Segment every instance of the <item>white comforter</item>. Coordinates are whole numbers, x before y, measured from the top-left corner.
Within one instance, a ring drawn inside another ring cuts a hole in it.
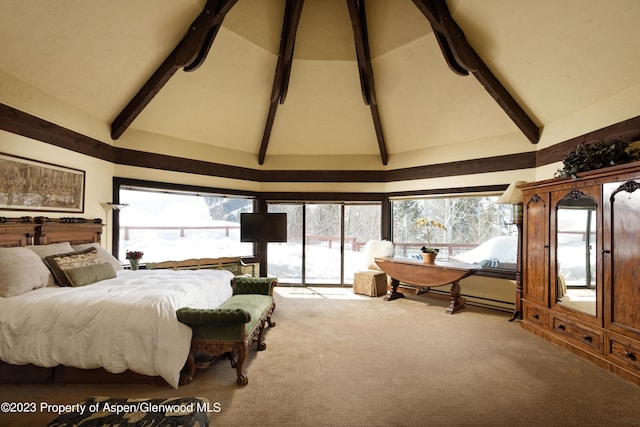
[[[184,365],[190,348],[191,328],[177,321],[175,310],[181,307],[216,308],[232,296],[230,282],[233,275],[229,271],[207,270],[182,271],[162,270],[118,271],[117,278],[82,287],[50,287],[37,289],[22,295],[0,299],[0,360],[13,364],[32,364],[43,367],[52,367],[59,364],[86,369],[103,367],[110,372],[119,373],[128,369],[145,375],[160,376],[174,387],[178,387],[180,370]]]

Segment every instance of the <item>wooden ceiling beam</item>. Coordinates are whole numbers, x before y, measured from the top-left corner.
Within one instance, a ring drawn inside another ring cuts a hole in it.
[[[200,67],[204,62],[214,41],[220,27],[222,23],[218,23],[213,25],[207,33],[205,37],[202,41],[201,47],[196,56],[183,67],[183,71],[188,72],[194,71]]]
[[[281,36],[281,40],[272,89],[269,112],[267,118],[258,156],[258,161],[261,166],[264,162],[276,113],[278,104],[283,104],[286,98],[290,77],[297,30],[304,3],[304,0],[287,0],[285,7],[285,11]]]
[[[452,71],[459,75],[467,75],[471,72],[529,140],[534,144],[538,144],[540,131],[538,127],[487,66],[467,41],[463,31],[454,20],[450,13],[445,0],[413,0],[413,2],[430,23],[446,61]]]
[[[114,120],[111,126],[111,138],[117,140],[175,73],[179,68],[184,67],[184,71],[192,71],[196,69],[202,64],[206,57],[225,16],[237,2],[237,0],[208,0],[203,10],[190,26],[186,35]]]
[[[388,165],[388,156],[385,142],[376,98],[373,74],[373,69],[371,64],[366,21],[365,0],[347,0],[347,3],[353,31],[362,92],[365,104],[370,106],[374,126],[376,134],[381,158],[383,165]]]

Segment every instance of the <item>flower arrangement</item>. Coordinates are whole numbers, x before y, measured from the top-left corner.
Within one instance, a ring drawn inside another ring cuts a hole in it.
[[[143,257],[144,253],[140,251],[126,251],[125,257],[130,263],[132,271],[133,270],[138,270],[139,266],[140,259]]]
[[[127,251],[125,257],[128,260],[139,260],[143,257],[144,253],[140,251]]]
[[[439,249],[431,247],[431,242],[433,234],[436,230],[441,230],[446,231],[447,229],[445,225],[439,222],[433,220],[429,220],[425,218],[420,218],[416,220],[416,225],[418,229],[424,228],[425,232],[426,240],[426,245],[421,248],[422,253],[438,253]]]

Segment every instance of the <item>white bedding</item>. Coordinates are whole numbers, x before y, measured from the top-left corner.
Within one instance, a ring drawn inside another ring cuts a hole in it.
[[[190,348],[191,328],[177,321],[175,310],[181,307],[216,308],[233,295],[230,283],[233,273],[222,270],[140,270],[136,271],[122,270],[117,272],[117,277],[82,287],[46,287],[8,298],[0,298],[0,359],[11,364],[32,364],[43,367],[62,365],[88,369],[101,367],[110,372],[119,373],[128,369],[141,374],[163,377],[172,387],[178,388],[180,370],[184,365]]]

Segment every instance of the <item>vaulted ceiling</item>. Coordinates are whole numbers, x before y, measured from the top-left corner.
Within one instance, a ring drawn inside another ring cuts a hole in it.
[[[620,110],[619,120],[640,114],[614,102],[617,96],[640,86],[640,38],[635,35],[640,16],[640,3],[633,0],[380,0],[112,0],[3,0],[0,4],[0,78],[14,78],[104,122],[116,146],[132,131],[171,137],[177,141],[206,144],[252,156],[258,165],[278,156],[374,156],[382,167],[395,156],[410,156],[413,152],[450,147],[464,157],[464,146],[502,146],[507,153],[533,150],[548,126],[608,101]]]

